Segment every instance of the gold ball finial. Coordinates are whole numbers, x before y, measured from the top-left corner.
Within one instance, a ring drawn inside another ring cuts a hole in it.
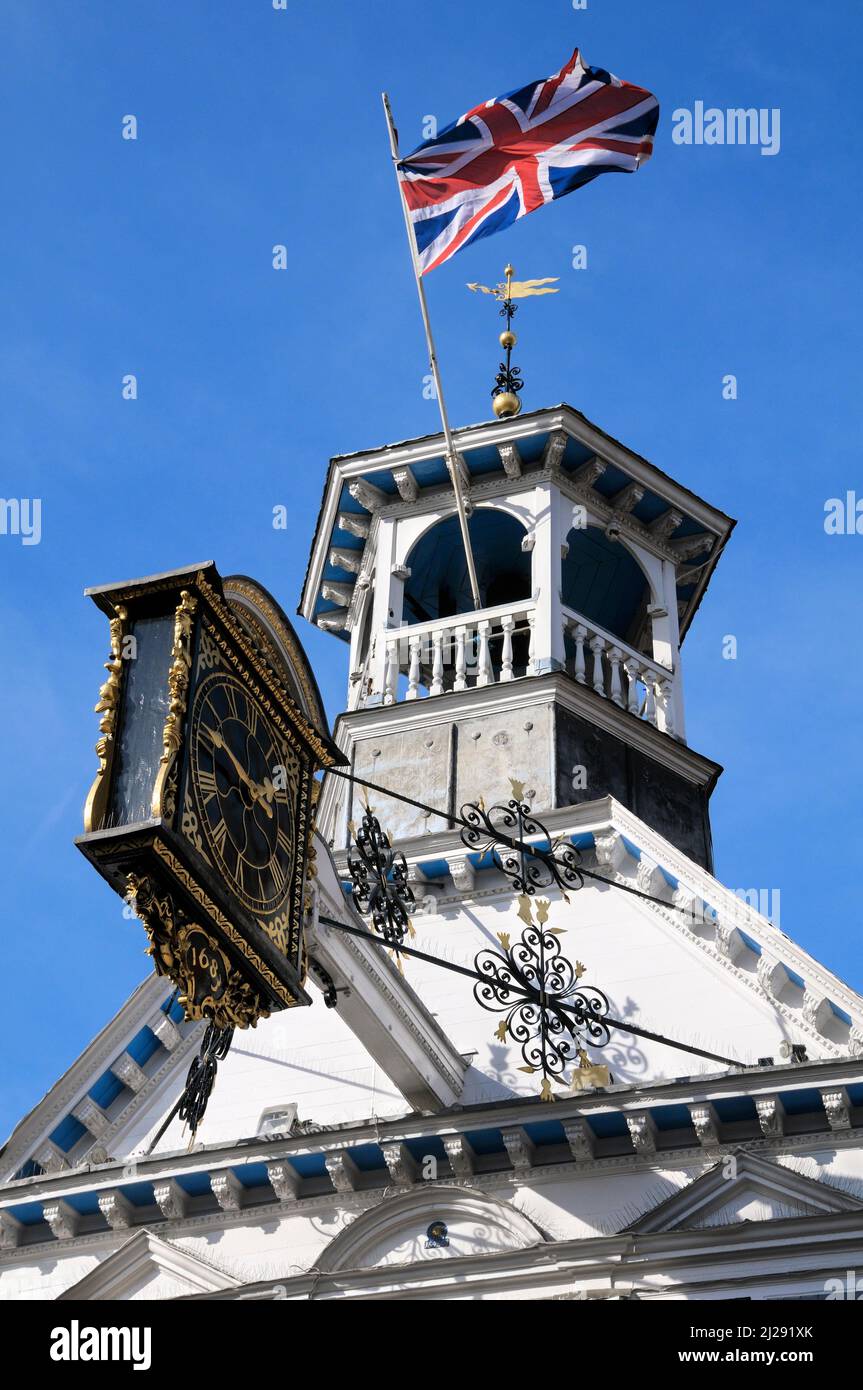
[[[512,417],[518,415],[521,409],[521,400],[512,392],[501,392],[493,398],[493,409],[496,416],[500,419]]]
[[[515,273],[514,268],[510,263],[505,268],[504,274],[508,278],[512,277]]]
[[[499,341],[502,348],[508,351],[513,349],[516,345],[517,341],[517,337],[511,329],[507,329],[502,332],[499,337]]]

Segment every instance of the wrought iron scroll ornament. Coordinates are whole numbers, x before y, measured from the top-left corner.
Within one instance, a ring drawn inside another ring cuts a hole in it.
[[[359,828],[352,821],[348,827],[353,841],[348,850],[347,863],[355,904],[362,915],[370,917],[372,926],[396,952],[408,934],[415,935],[409,912],[415,905],[414,894],[408,882],[408,868],[403,853],[393,850],[390,838],[383,830],[371,807],[366,803]]]
[[[530,895],[556,886],[567,901],[567,891],[583,887],[584,877],[580,870],[580,854],[570,843],[561,838],[555,841],[546,827],[533,813],[526,802],[523,783],[511,778],[512,798],[506,805],[497,804],[487,809],[482,800],[461,806],[461,839],[465,846],[484,855],[490,854],[496,867],[510,880],[515,892]],[[541,837],[544,842],[534,845],[526,842],[526,837]]]
[[[605,1020],[609,1009],[608,999],[598,988],[579,984],[586,967],[578,961],[573,965],[561,952],[559,937],[563,929],[548,927],[549,900],[537,899],[532,903],[525,892],[519,898],[519,918],[525,925],[519,940],[512,944],[509,932],[498,933],[502,953],[486,948],[475,957],[475,969],[484,979],[474,985],[474,997],[485,1010],[506,1013],[494,1034],[502,1044],[509,1039],[520,1046],[524,1065],[519,1069],[529,1074],[542,1073],[541,1099],[553,1100],[552,1083],[565,1084],[565,1070],[577,1062],[580,1067],[591,1065],[585,1050],[587,1044],[603,1047],[611,1037]]]
[[[226,1057],[233,1039],[234,1027],[219,1028],[211,1022],[205,1030],[199,1054],[193,1060],[188,1073],[185,1088],[180,1100],[177,1113],[180,1120],[187,1125],[193,1139],[202,1120],[215,1083],[218,1063]]]

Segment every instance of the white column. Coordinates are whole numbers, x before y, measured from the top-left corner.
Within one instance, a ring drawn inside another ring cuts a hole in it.
[[[675,563],[665,559],[661,564],[659,585],[666,616],[653,618],[653,657],[675,672],[672,679],[669,728],[679,740],[685,740],[685,722],[681,662],[679,643],[679,623],[676,586],[677,570]]]
[[[394,560],[396,533],[395,521],[391,518],[379,517],[376,537],[375,576],[372,598],[372,616],[370,630],[370,641],[375,643],[374,657],[370,665],[369,674],[372,680],[372,694],[382,699],[385,691],[385,671],[387,659],[387,643],[384,634],[387,628],[398,626],[401,619],[401,607],[403,591],[403,583],[392,575],[391,571]],[[396,619],[390,616],[395,602],[398,608]]]
[[[536,599],[535,670],[537,674],[553,669],[563,669],[565,664],[564,634],[560,595],[561,581],[561,548],[567,530],[562,514],[572,508],[561,496],[557,487],[548,481],[537,485],[534,492],[534,544],[532,552],[533,595]]]

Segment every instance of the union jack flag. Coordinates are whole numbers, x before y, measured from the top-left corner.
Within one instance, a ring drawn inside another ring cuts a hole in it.
[[[651,156],[659,112],[658,100],[645,89],[626,83],[602,69],[586,66],[577,48],[568,63],[555,75],[479,105],[399,162],[399,174],[413,227],[421,272],[427,273],[476,240],[503,229],[526,214],[578,188],[604,172],[633,172]]]

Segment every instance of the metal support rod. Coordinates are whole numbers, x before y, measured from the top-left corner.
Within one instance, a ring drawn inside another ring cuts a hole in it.
[[[327,774],[337,775],[364,787],[412,806],[447,822],[450,827],[458,826],[470,830],[470,824],[457,814],[437,809],[393,789],[387,788],[334,766],[327,769]],[[584,877],[607,885],[646,901],[656,903],[667,909],[689,915],[689,910],[626,884],[621,883],[579,865],[578,873]],[[509,848],[518,851],[527,850],[530,854],[547,862],[553,859],[551,852],[529,842],[524,842],[500,832],[498,836],[499,842]]]
[[[387,93],[381,93],[389,132],[391,152],[405,224],[426,339],[428,354],[446,443],[446,461],[453,488],[474,606],[477,611],[482,607],[469,533],[467,516],[455,448],[445,403],[439,365],[433,337],[425,291],[422,280],[413,228],[398,168],[399,160],[398,138]]]
[[[487,984],[489,978],[472,969],[449,962],[414,948],[401,945],[391,948],[380,936],[320,914],[317,920],[325,925],[362,939],[368,940],[380,948],[396,951]],[[710,1060],[719,1062],[734,1068],[745,1068],[747,1064],[669,1038],[638,1026],[605,1016],[603,1021],[607,1026]],[[579,1016],[583,1011],[576,1006],[553,1002],[547,994],[514,984],[508,986],[510,992],[545,1007]]]

